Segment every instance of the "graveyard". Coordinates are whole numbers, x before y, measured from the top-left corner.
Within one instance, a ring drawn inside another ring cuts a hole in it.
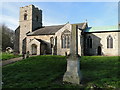
[[[34,56],[20,61],[15,63],[3,66],[2,74],[3,83],[2,85],[3,89],[6,88],[38,88],[42,89],[61,88],[80,88],[84,89],[95,88],[93,89],[100,88],[104,88],[109,89],[120,88],[120,82],[118,74],[119,68],[118,70],[118,65],[120,64],[119,60],[120,56],[81,56],[80,61],[80,69],[82,76],[81,84],[77,85],[78,84],[72,84],[67,82],[63,82],[63,76],[66,71],[66,62],[67,64],[66,58],[65,56],[61,56],[53,55],[55,56],[49,55],[43,55],[41,56]]]
[[[89,4],[79,3],[71,3],[66,5],[62,4],[57,4],[56,2],[50,5],[46,4],[39,4],[35,3],[27,5],[11,4],[12,8],[9,13],[9,9],[2,7],[3,14],[2,16],[6,17],[5,22],[9,24],[7,26],[3,24],[1,26],[4,32],[2,34],[2,46],[0,50],[5,53],[2,53],[1,67],[2,65],[2,80],[1,82],[3,90],[8,88],[13,90],[22,89],[33,89],[37,90],[38,89],[42,90],[45,89],[47,90],[60,88],[64,89],[95,90],[103,89],[108,90],[116,90],[120,89],[119,67],[120,61],[120,47],[119,43],[120,25],[119,21],[113,21],[119,19],[115,15],[119,14],[119,9],[117,10],[118,6],[119,5],[115,3],[111,4],[102,3],[96,4],[87,3]],[[7,27],[14,28],[15,32]],[[11,6],[5,6],[6,4],[3,5],[6,7],[10,7]],[[83,4],[86,5],[88,6],[83,6]]]

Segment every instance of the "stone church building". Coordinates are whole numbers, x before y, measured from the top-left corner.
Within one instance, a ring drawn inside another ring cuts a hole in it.
[[[95,27],[89,27],[87,22],[80,23],[74,24],[67,23],[62,25],[44,26],[42,24],[42,10],[39,9],[33,5],[27,5],[29,6],[21,7],[20,6],[20,11],[19,24],[18,28],[15,31],[15,37],[16,35],[15,42],[15,46],[14,48],[16,53],[20,54],[24,54],[28,52],[32,55],[45,55],[49,54],[56,55],[68,55],[70,51],[70,46],[71,30],[78,30],[78,54],[81,55],[99,55],[112,56],[116,56],[120,55],[120,49],[119,51],[120,46],[118,44],[118,34],[120,34],[120,30],[118,29],[118,25],[114,26]]]

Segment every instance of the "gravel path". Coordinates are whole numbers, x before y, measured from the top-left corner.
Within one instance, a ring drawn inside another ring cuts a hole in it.
[[[13,63],[17,61],[19,61],[23,59],[23,57],[19,57],[17,58],[13,58],[8,60],[2,61],[1,59],[2,63],[2,66]]]
[[[23,57],[16,57],[18,58],[14,58],[7,60],[3,60],[5,61],[0,60],[0,67],[2,64],[2,66],[13,63],[18,61],[23,60]],[[39,56],[37,55],[30,55],[29,57],[35,56]],[[1,64],[1,62],[2,62],[2,63]]]

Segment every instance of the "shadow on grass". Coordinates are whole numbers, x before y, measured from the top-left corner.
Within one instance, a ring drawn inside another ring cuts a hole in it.
[[[13,64],[7,65],[3,67],[3,88],[38,88],[42,89],[59,88],[89,88],[92,86],[90,85],[95,85],[98,87],[103,88],[111,86],[116,87],[118,87],[118,83],[120,82],[118,79],[118,57],[93,57],[85,56],[80,59],[80,66],[83,78],[82,81],[82,85],[84,86],[77,85],[73,85],[68,83],[64,83],[62,82],[63,76],[66,70],[66,57],[62,56],[37,56],[35,57],[31,57],[27,59],[17,62]]]
[[[85,56],[87,57],[82,57],[81,60],[81,70],[83,78],[82,81],[83,84],[89,86],[87,85],[92,84],[96,85],[95,84],[99,87],[108,87],[110,85],[113,87],[119,87],[118,83],[120,83],[120,79],[118,77],[118,71],[119,71],[118,67],[119,61],[118,62],[119,58],[120,57],[101,57],[103,56],[99,57],[95,56],[91,57],[89,56]]]

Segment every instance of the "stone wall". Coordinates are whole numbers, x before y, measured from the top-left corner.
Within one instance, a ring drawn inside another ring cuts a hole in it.
[[[26,52],[30,50],[31,46],[30,42],[31,43],[30,41],[36,38],[36,39],[40,39],[46,42],[47,44],[47,46],[41,43],[40,46],[41,44],[40,48],[42,51],[39,50],[38,48],[39,52],[40,52],[42,53],[40,54],[44,54],[44,50],[43,49],[46,49],[46,53],[51,54],[51,50],[50,39],[52,37],[54,37],[54,35],[41,35],[37,36],[27,36],[27,43],[26,41],[27,45],[27,48],[26,46],[27,50]],[[36,43],[39,42],[38,40]],[[43,47],[44,48],[42,48],[42,47]]]
[[[62,32],[66,31],[64,30],[69,30],[71,33],[71,25],[70,24],[66,24],[66,25],[57,32],[56,32],[55,36],[57,36],[57,55],[65,55],[65,53],[66,51],[68,55],[70,53],[70,49],[68,48],[60,48],[62,47],[61,44],[61,38]]]
[[[20,33],[19,37],[20,35],[19,42],[19,49],[21,55],[22,53],[22,46],[23,46],[22,42],[25,38],[27,33],[31,32],[35,29],[41,27],[42,27],[42,11],[32,5],[28,5],[30,6],[21,7],[20,10],[20,16],[19,21],[20,29]],[[24,15],[27,15],[27,19],[25,21],[24,19]],[[36,19],[36,15],[38,18],[38,22]]]
[[[98,46],[100,46],[102,51],[101,55],[102,53],[102,55],[113,56],[117,56],[118,54],[118,40],[119,42],[118,37],[118,32],[103,32],[99,33],[90,33],[86,34],[86,41],[85,41],[87,45],[87,37],[90,36],[91,36],[92,40],[92,48],[87,49],[89,48],[87,48],[86,52],[87,51],[89,55],[98,55]],[[113,48],[107,48],[107,38],[110,34],[111,35],[113,39]]]
[[[57,55],[65,55],[66,51],[68,55],[69,53],[70,55],[70,48],[62,48],[61,41],[61,37],[62,33],[66,30],[69,30],[71,32],[72,29],[76,29],[77,28],[72,28],[72,25],[68,23],[69,24],[67,24],[56,33],[55,36],[57,36]],[[82,44],[83,39],[81,35],[81,30],[78,30],[78,54],[81,55],[81,50],[82,52],[81,45],[83,46],[83,42]]]
[[[27,36],[27,43],[26,47],[27,45],[26,52],[29,51],[30,54],[32,54],[32,46],[33,44],[37,45],[37,55],[40,55],[40,42],[35,39],[34,38],[29,41]]]

